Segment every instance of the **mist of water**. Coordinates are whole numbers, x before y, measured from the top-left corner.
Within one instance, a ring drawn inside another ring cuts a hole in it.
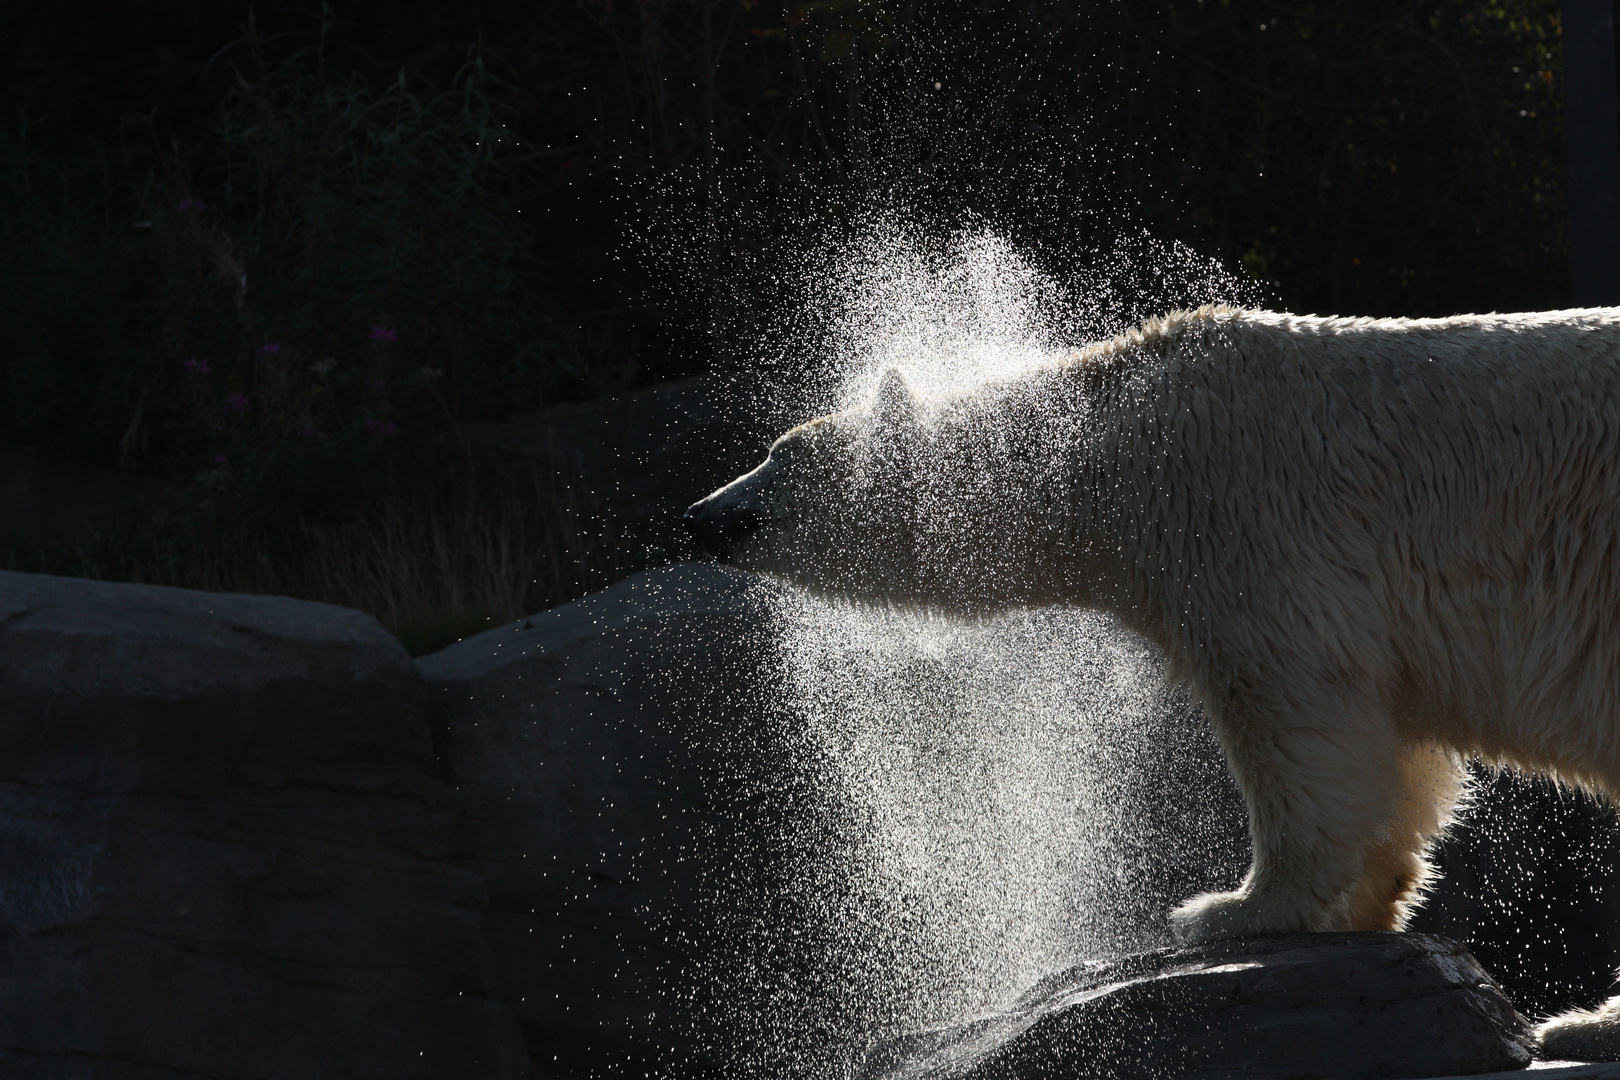
[[[1008,377],[1092,342],[1112,337],[1168,310],[1222,302],[1255,305],[1263,300],[1262,288],[1181,244],[1161,242],[1145,234],[1120,239],[1108,248],[1034,248],[1017,244],[1003,231],[982,225],[941,236],[890,210],[861,215],[842,232],[786,249],[791,265],[782,274],[798,283],[795,309],[778,315],[755,349],[772,379],[785,384],[801,411],[811,414],[848,407],[868,397],[884,367],[899,369],[916,392],[929,395],[967,390],[988,380]]]
[[[903,615],[860,612],[794,597],[778,605],[791,708],[800,720],[805,760],[816,762],[822,788],[842,812],[841,848],[809,855],[839,874],[824,884],[847,918],[869,928],[849,943],[882,960],[855,993],[884,1003],[891,1025],[929,1027],[994,1007],[1041,977],[1085,959],[1117,955],[1167,943],[1165,907],[1210,877],[1233,877],[1245,853],[1216,749],[1195,711],[1164,681],[1160,662],[1148,647],[1092,613],[1046,611],[966,625]]]
[[[1202,717],[1164,677],[1161,657],[1097,613],[1048,609],[974,623],[826,603],[783,588],[772,592],[784,722],[806,793],[774,924],[754,945],[755,953],[795,957],[757,968],[752,1023],[769,1032],[760,1069],[811,1076],[847,1075],[867,1044],[894,1032],[950,1024],[994,1008],[1045,975],[1085,959],[1110,957],[1167,943],[1166,909],[1194,891],[1233,885],[1248,859],[1239,802]],[[802,398],[817,411],[849,406],[869,394],[882,368],[896,367],[921,394],[958,393],[1060,357],[1085,341],[1120,329],[1110,274],[1143,276],[1143,260],[1183,291],[1165,305],[1230,297],[1234,281],[1184,249],[1143,245],[1059,281],[1004,236],[985,230],[929,240],[914,229],[881,223],[822,253],[795,319],[817,368],[801,374]]]

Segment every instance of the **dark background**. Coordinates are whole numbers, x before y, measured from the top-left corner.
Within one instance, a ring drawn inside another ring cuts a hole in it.
[[[206,228],[228,234],[247,277],[246,313],[265,338],[334,317],[274,288],[287,278],[345,274],[355,288],[330,297],[360,330],[384,313],[411,324],[407,348],[448,340],[408,280],[336,250],[325,268],[308,266],[314,204],[364,198],[316,175],[342,163],[328,109],[312,108],[296,138],[255,141],[257,90],[290,112],[287,87],[318,50],[328,93],[375,99],[402,78],[420,99],[464,83],[473,59],[486,71],[481,119],[504,125],[511,140],[488,162],[469,161],[446,148],[416,165],[481,183],[491,194],[482,202],[442,191],[402,191],[385,211],[417,228],[459,217],[474,224],[455,243],[468,262],[502,261],[508,278],[482,283],[483,311],[442,387],[459,421],[487,419],[743,362],[752,309],[771,305],[772,252],[784,230],[827,228],[871,199],[896,201],[937,227],[984,220],[1046,253],[1061,275],[1065,259],[1145,230],[1246,271],[1277,305],[1301,312],[1412,316],[1562,306],[1568,295],[1556,4],[1443,2],[881,3],[858,0],[581,0],[575,3],[347,4],[332,7],[145,0],[102,9],[29,0],[1,13],[7,262],[0,304],[6,407],[0,409],[0,444],[54,445],[83,458],[143,469],[178,469],[211,459],[181,428],[146,416],[125,442],[141,394],[170,390],[178,361],[244,348],[218,311],[231,292],[186,266],[175,207],[188,196],[205,203]],[[427,276],[445,261],[396,237],[364,236],[371,258]],[[440,115],[435,132],[453,143],[471,130]],[[183,309],[210,316],[177,330],[164,317]]]
[[[552,489],[502,523],[514,547],[544,555],[483,599],[393,596],[405,567],[432,586],[491,563],[483,551],[450,568],[383,544],[367,523],[386,520],[397,543],[490,530],[488,507],[519,505],[476,437],[479,425],[551,423],[558,410],[695,374],[725,383],[747,375],[773,316],[794,301],[790,261],[878,206],[939,234],[978,224],[1006,233],[1060,280],[1144,235],[1218,260],[1276,307],[1321,313],[1419,316],[1564,307],[1570,298],[1556,3],[1212,0],[1022,3],[713,0],[300,4],[141,0],[97,6],[24,0],[0,9],[0,447],[76,469],[170,483],[174,499],[135,527],[56,547],[13,533],[4,566],[339,600],[375,612],[417,652],[603,583],[666,555],[629,553],[596,504],[579,509]],[[1612,824],[1605,813],[1569,795],[1500,778],[1440,855],[1448,876],[1421,923],[1469,939],[1529,1012],[1596,1000],[1616,959]],[[1175,286],[1148,273],[1121,285],[1123,316],[1174,300]],[[377,583],[337,581],[371,566]]]

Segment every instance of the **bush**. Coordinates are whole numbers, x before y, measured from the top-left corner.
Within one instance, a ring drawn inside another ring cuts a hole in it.
[[[138,394],[138,374],[150,361],[150,345],[155,336],[152,307],[141,286],[149,267],[135,230],[124,162],[99,145],[76,157],[42,154],[32,149],[26,124],[13,129],[0,129],[0,244],[9,255],[0,266],[0,444],[52,446],[79,456],[115,461]]]
[[[15,537],[0,566],[227,591],[277,592],[367,609],[417,652],[439,647],[463,634],[611,583],[614,551],[587,543],[569,497],[476,457],[460,426],[534,410],[585,386],[552,314],[546,273],[515,200],[535,162],[501,119],[512,91],[474,50],[443,90],[403,74],[377,81],[333,57],[328,13],[312,44],[276,55],[253,28],[222,60],[230,76],[205,129],[188,137],[163,134],[150,119],[125,120],[117,147],[42,145],[23,110],[18,124],[0,129],[0,239],[13,254],[0,276],[0,445],[42,446],[79,462],[182,477],[190,496],[137,532],[52,551]]]
[[[330,58],[324,27],[316,45],[272,60],[254,33],[236,50],[234,76],[206,137],[161,146],[156,130],[131,131],[127,149],[88,168],[82,156],[37,154],[21,128],[5,133],[4,237],[23,257],[0,314],[0,332],[20,345],[3,358],[8,407],[0,418],[0,443],[43,445],[127,467],[213,474],[228,467],[232,482],[288,493],[311,489],[297,477],[370,467],[376,449],[400,438],[535,409],[577,380],[548,312],[543,273],[511,194],[533,160],[502,123],[499,96],[510,91],[474,53],[446,91],[415,84],[403,74],[378,87]],[[350,479],[316,502],[347,502]]]
[[[377,486],[365,512],[323,522],[293,509],[276,516],[247,513],[219,483],[200,484],[202,498],[161,510],[130,530],[97,534],[82,542],[47,546],[0,532],[0,568],[215,591],[277,594],[349,606],[372,614],[415,655],[434,651],[458,639],[607,586],[636,568],[614,518],[586,507],[581,496],[496,453],[474,449],[456,468],[444,467],[445,447],[434,447],[423,456],[438,456],[438,467],[399,461],[402,473]]]

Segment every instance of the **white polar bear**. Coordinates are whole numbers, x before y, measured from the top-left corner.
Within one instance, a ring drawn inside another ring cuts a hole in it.
[[[1172,315],[1053,364],[943,400],[916,400],[891,371],[869,407],[812,421],[783,435],[760,467],[693,506],[685,520],[704,541],[734,562],[832,595],[978,615],[1026,605],[1082,605],[1106,610],[1159,645],[1200,697],[1247,803],[1253,864],[1237,891],[1193,897],[1171,915],[1185,942],[1269,933],[1400,928],[1430,875],[1424,849],[1447,824],[1464,785],[1464,759],[1503,763],[1613,796],[1620,791],[1620,308],[1407,321],[1308,317],[1216,307]],[[1620,1057],[1620,997],[1591,1013],[1569,1013],[1542,1026],[1545,1050],[1554,1057]]]

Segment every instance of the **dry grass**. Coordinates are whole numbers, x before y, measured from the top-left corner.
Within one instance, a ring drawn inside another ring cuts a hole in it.
[[[608,586],[634,568],[612,540],[613,524],[589,520],[570,495],[508,479],[502,483],[442,490],[430,496],[393,496],[381,501],[376,511],[336,525],[297,520],[278,537],[246,525],[214,529],[166,525],[139,535],[105,536],[67,548],[31,548],[18,543],[0,558],[0,565],[11,569],[215,591],[281,595],[342,605],[371,613],[416,656],[435,651],[463,637]]]
[[[289,581],[288,593],[369,611],[415,655],[434,651],[460,638],[606,586],[620,575],[601,550],[593,550],[576,512],[553,499],[496,505],[470,495],[457,506],[425,511],[393,502],[375,519],[334,527],[304,526],[300,540],[306,555]]]

